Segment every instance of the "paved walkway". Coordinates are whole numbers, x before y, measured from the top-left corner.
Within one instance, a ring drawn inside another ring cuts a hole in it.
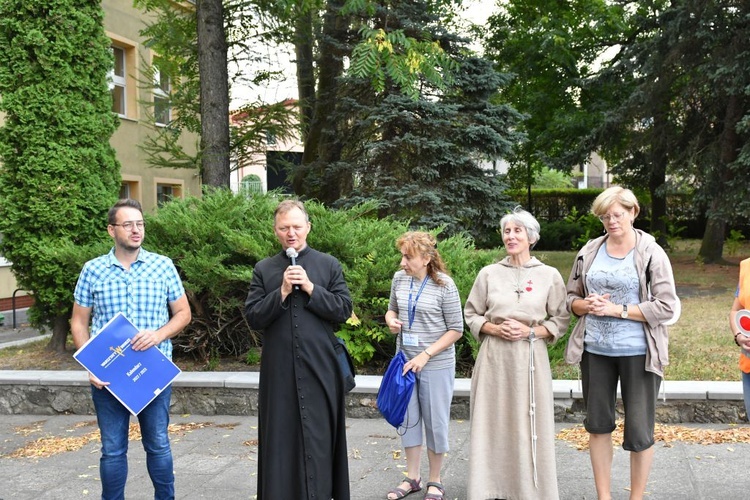
[[[28,322],[27,313],[28,309],[20,309],[16,311],[15,320],[15,328],[13,325],[13,311],[7,311],[1,312],[4,316],[4,324],[0,326],[0,348],[13,346],[35,341],[44,338],[49,338],[50,334],[44,334],[37,329],[30,327]]]
[[[98,472],[99,442],[90,435],[96,431],[94,416],[3,416],[0,422],[0,499],[38,500],[47,499],[62,500],[100,497],[100,486]],[[257,419],[253,417],[174,415],[172,438],[178,499],[254,499],[257,464]],[[748,498],[748,482],[746,470],[750,470],[750,444],[688,444],[679,442],[667,445],[658,441],[653,469],[648,486],[648,498],[676,500],[740,499]],[[397,483],[405,469],[399,441],[393,428],[381,420],[349,419],[348,424],[349,464],[353,500],[385,499],[384,492]],[[568,442],[557,440],[556,445],[560,499],[596,499],[587,453],[577,450]],[[454,419],[451,423],[451,450],[445,462],[443,479],[448,499],[466,499],[469,422]],[[139,442],[132,441],[129,455],[129,478],[125,498],[137,500],[153,498],[153,493],[146,471],[145,456]],[[628,454],[618,447],[614,454],[613,499],[628,499]],[[29,444],[43,451],[52,451],[56,446],[81,447],[45,458],[17,458],[12,456]],[[557,424],[557,431],[573,426],[569,424]],[[426,462],[421,469],[427,473]]]

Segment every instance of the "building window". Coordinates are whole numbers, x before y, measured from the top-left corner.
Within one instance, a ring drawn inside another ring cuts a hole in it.
[[[124,199],[128,198],[136,200],[141,200],[140,177],[138,176],[131,176],[124,173],[122,180],[119,195],[120,199]]]
[[[137,43],[113,33],[107,33],[111,41],[110,49],[112,56],[113,64],[108,73],[108,83],[112,101],[112,111],[124,119],[136,119],[138,115],[138,71],[136,66],[137,52]]]
[[[169,201],[174,198],[182,198],[182,186],[177,184],[156,183],[156,197],[157,205],[161,206]]]
[[[157,184],[157,205],[161,206],[171,200],[174,195],[174,187],[169,185]]]
[[[153,83],[154,105],[154,119],[156,124],[165,126],[169,124],[171,120],[170,95],[171,88],[169,76],[160,67],[160,59],[154,58],[153,70],[154,74]]]
[[[109,74],[109,86],[112,98],[112,111],[123,117],[126,115],[127,107],[127,85],[126,70],[127,66],[126,51],[123,47],[113,46],[111,48],[114,58],[114,67]]]
[[[267,144],[269,146],[273,146],[277,144],[277,137],[275,133],[267,130],[266,134]]]

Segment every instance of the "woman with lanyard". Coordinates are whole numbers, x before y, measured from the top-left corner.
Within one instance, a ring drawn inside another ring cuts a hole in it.
[[[553,388],[547,346],[565,334],[569,321],[569,314],[566,309],[566,291],[562,276],[555,268],[545,265],[530,254],[531,248],[539,239],[540,224],[532,215],[519,207],[501,219],[500,224],[507,257],[480,270],[466,302],[464,310],[467,324],[480,345],[472,377],[468,500],[483,500],[499,498],[533,500],[554,500],[559,498],[556,473]]]
[[[396,245],[401,253],[401,269],[393,277],[388,311],[384,317],[391,332],[400,335],[400,348],[408,359],[403,372],[414,371],[417,380],[407,411],[406,420],[398,432],[401,436],[407,463],[407,477],[388,493],[386,498],[391,500],[403,498],[426,487],[425,500],[441,500],[446,493],[440,479],[444,454],[449,451],[448,436],[451,403],[455,376],[455,354],[454,343],[461,338],[464,326],[459,294],[454,282],[448,275],[444,264],[437,250],[435,237],[425,232],[407,232],[398,239]],[[426,440],[430,479],[423,485],[420,470],[423,434]]]

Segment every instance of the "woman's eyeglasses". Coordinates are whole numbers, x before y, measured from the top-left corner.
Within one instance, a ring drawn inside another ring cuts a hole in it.
[[[618,212],[616,213],[615,213],[604,215],[599,216],[598,219],[602,222],[607,222],[611,220],[618,222],[622,220],[626,212]]]

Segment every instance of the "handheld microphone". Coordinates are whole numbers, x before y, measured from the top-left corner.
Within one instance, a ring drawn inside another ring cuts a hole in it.
[[[286,249],[286,253],[287,257],[291,259],[291,261],[292,265],[296,265],[296,259],[298,256],[298,252],[292,247],[290,247]]]
[[[287,257],[291,260],[291,265],[296,265],[296,258],[298,257],[298,253],[293,247],[289,247],[286,249],[286,253]],[[294,290],[299,290],[299,285],[294,285]]]

